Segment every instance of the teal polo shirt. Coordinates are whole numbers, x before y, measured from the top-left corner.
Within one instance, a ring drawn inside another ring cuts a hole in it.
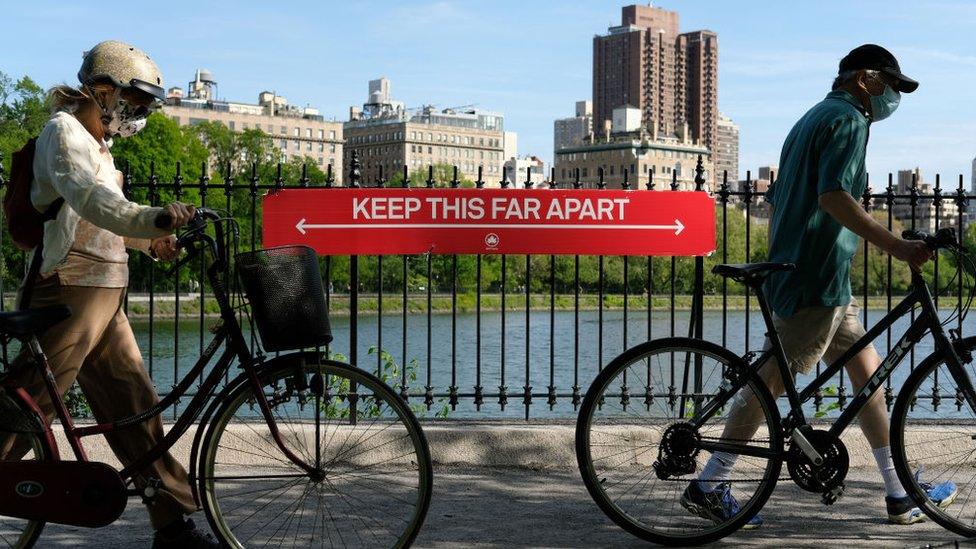
[[[870,120],[856,99],[846,91],[833,91],[804,115],[791,130],[782,149],[777,180],[770,190],[769,199],[773,206],[769,261],[796,263],[796,271],[772,273],[765,283],[766,296],[774,312],[781,317],[791,317],[797,309],[810,306],[843,306],[851,301],[850,272],[852,260],[860,238],[819,207],[818,196],[827,192],[843,190],[860,200],[866,185],[865,159]]]

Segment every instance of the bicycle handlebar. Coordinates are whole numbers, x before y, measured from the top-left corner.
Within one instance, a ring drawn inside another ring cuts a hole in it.
[[[956,233],[954,228],[943,228],[938,230],[935,234],[929,234],[921,231],[913,230],[906,230],[902,232],[902,238],[906,240],[911,240],[922,241],[933,251],[937,251],[940,249],[945,249],[964,250],[964,248],[956,239]]]

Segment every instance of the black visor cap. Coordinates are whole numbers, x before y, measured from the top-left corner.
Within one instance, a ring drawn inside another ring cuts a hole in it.
[[[876,70],[882,72],[892,78],[896,83],[894,87],[897,91],[905,93],[913,93],[920,84],[915,80],[903,74],[896,58],[889,51],[882,47],[874,44],[866,44],[856,48],[846,55],[840,62],[839,73],[860,70]]]

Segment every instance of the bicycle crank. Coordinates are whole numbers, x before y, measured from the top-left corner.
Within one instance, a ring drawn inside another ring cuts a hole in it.
[[[804,490],[822,494],[822,502],[826,505],[831,505],[843,494],[846,475],[849,469],[849,455],[845,446],[839,438],[827,431],[804,427],[802,433],[805,445],[809,444],[821,458],[821,464],[814,464],[794,436],[786,455],[787,466],[791,479]]]

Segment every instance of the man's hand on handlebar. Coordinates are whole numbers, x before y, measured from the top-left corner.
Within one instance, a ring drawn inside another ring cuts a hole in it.
[[[176,230],[190,222],[193,218],[195,211],[194,205],[178,202],[172,202],[164,208],[164,215],[169,215],[169,226],[164,228],[171,230]]]
[[[177,246],[177,239],[175,235],[168,235],[164,237],[153,239],[150,244],[150,249],[152,256],[160,260],[169,261],[176,259],[179,255],[180,251]]]
[[[925,242],[917,240],[908,240],[902,239],[897,242],[895,247],[892,251],[892,255],[898,259],[909,264],[912,270],[917,272],[921,272],[922,266],[925,262],[932,258],[934,253]]]

